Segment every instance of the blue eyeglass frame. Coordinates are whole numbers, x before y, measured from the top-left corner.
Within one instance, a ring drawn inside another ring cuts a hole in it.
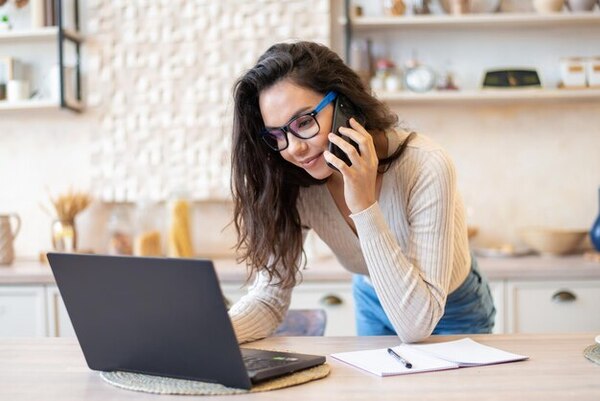
[[[334,91],[328,91],[324,97],[312,111],[292,118],[283,126],[275,128],[271,128],[271,130],[281,130],[285,134],[286,142],[286,146],[281,149],[274,149],[269,143],[266,137],[270,134],[266,127],[261,130],[261,137],[265,142],[269,148],[277,152],[284,150],[289,146],[289,141],[287,138],[287,133],[290,133],[300,139],[310,139],[317,135],[320,130],[320,126],[316,118],[316,115],[337,98],[338,94]],[[309,116],[313,117],[319,129],[315,134],[309,137],[301,137],[289,127],[296,120],[305,116]]]

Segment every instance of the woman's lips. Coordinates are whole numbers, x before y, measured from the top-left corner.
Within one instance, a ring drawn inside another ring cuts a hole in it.
[[[318,159],[322,156],[322,153],[310,158],[308,158],[300,162],[303,167],[310,167],[315,164]]]

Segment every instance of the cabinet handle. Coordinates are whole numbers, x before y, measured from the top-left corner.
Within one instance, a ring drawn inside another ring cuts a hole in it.
[[[561,290],[552,295],[552,301],[559,303],[574,302],[577,298],[573,293],[567,290]]]
[[[325,296],[319,301],[321,305],[332,306],[339,305],[343,304],[343,300],[339,297],[335,295],[330,294]]]

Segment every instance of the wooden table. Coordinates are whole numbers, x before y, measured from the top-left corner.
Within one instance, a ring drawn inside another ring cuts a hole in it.
[[[471,337],[479,342],[513,352],[530,356],[528,361],[496,365],[382,378],[368,374],[328,357],[332,371],[327,378],[295,387],[269,392],[235,396],[203,397],[156,395],[119,389],[104,382],[96,372],[88,369],[76,340],[61,338],[18,339],[0,339],[0,401],[54,401],[87,400],[91,401],[134,400],[180,401],[190,399],[203,399],[237,401],[252,400],[345,400],[501,400],[505,401],[526,400],[600,400],[600,366],[588,361],[582,354],[583,349],[594,342],[595,333],[585,334],[537,335],[475,335]],[[250,346],[328,355],[333,352],[378,348],[399,344],[395,337],[279,337],[255,342]],[[431,337],[427,342],[445,341],[460,338],[464,336]]]

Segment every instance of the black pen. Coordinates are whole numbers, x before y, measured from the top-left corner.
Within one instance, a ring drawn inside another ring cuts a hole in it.
[[[412,364],[405,359],[400,355],[393,350],[392,348],[388,348],[387,351],[388,353],[403,364],[407,369],[411,369],[412,368]]]

